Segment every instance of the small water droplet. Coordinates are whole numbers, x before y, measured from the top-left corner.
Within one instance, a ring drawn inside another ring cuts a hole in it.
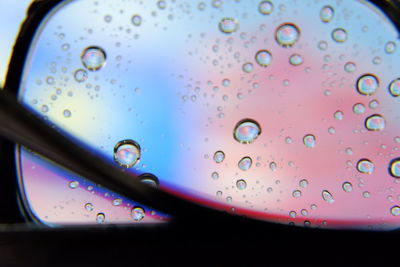
[[[332,36],[333,40],[339,43],[342,43],[346,41],[348,37],[347,34],[346,30],[345,30],[341,28],[337,28],[332,31]]]
[[[334,9],[330,6],[324,6],[320,11],[320,18],[322,22],[327,23],[331,21],[333,19],[334,15]]]
[[[353,187],[351,183],[349,182],[344,182],[342,185],[342,187],[345,192],[351,192],[353,189]]]
[[[162,10],[164,10],[166,7],[166,2],[163,0],[159,0],[157,3],[158,8]]]
[[[112,20],[112,16],[111,15],[107,15],[104,17],[104,20],[106,23],[110,23]]]
[[[246,181],[242,179],[240,181],[239,179],[236,183],[236,187],[240,190],[242,190],[246,189],[247,185]]]
[[[390,41],[386,43],[385,47],[385,51],[386,53],[391,54],[395,52],[396,50],[396,44],[392,41]]]
[[[374,58],[373,56],[372,62],[373,64],[378,65],[382,62],[382,60],[379,56],[375,56]]]
[[[300,36],[300,31],[298,27],[294,24],[290,23],[284,23],[277,28],[275,36],[277,43],[283,47],[290,47],[294,45],[298,40]]]
[[[369,107],[372,109],[376,109],[379,105],[379,101],[375,99],[373,101],[372,99],[369,103]]]
[[[131,215],[134,221],[141,221],[145,216],[145,210],[141,207],[138,206],[134,207],[131,211]]]
[[[316,141],[316,139],[314,135],[310,134],[303,136],[303,141],[304,145],[308,148],[312,148],[315,147]]]
[[[69,187],[72,189],[74,189],[78,188],[79,184],[79,182],[77,181],[72,181],[69,183]]]
[[[400,78],[398,78],[394,80],[390,83],[389,87],[389,91],[392,96],[396,97],[400,96]]]
[[[356,71],[357,67],[355,63],[353,62],[347,62],[344,67],[344,70],[348,73],[354,73],[352,72]]]
[[[253,71],[254,68],[252,63],[248,62],[244,64],[243,63],[242,69],[245,73],[249,73]]]
[[[213,158],[216,163],[222,163],[225,158],[225,155],[223,151],[218,151],[214,153],[214,157]]]
[[[141,155],[141,149],[139,145],[135,141],[131,140],[127,139],[129,140],[124,140],[117,143],[114,148],[114,161],[120,165],[121,166],[126,168],[130,168],[134,166],[140,159]]]
[[[233,132],[234,138],[235,140],[242,144],[249,144],[253,142],[261,133],[261,128],[257,122],[251,119],[245,119],[238,122],[234,129],[234,134]]]
[[[84,49],[84,50],[81,55],[81,60],[85,68],[89,70],[90,71],[97,71],[101,69],[105,65],[106,61],[106,55],[105,51],[101,48],[97,46],[91,46]]]
[[[63,112],[63,116],[67,118],[71,117],[71,111],[67,109],[66,108]]]
[[[252,165],[252,159],[249,157],[244,157],[238,162],[238,166],[241,170],[246,171],[250,169]]]
[[[217,180],[219,177],[219,173],[217,172],[213,172],[211,175],[212,179]]]
[[[140,26],[142,23],[142,17],[139,15],[134,15],[131,17],[131,21],[134,26]]]
[[[303,188],[306,188],[308,185],[308,180],[304,179],[303,179],[299,182],[299,186]]]
[[[325,41],[320,41],[318,44],[318,48],[322,51],[323,51],[327,50],[328,46],[328,43]]]
[[[400,207],[398,206],[393,206],[391,209],[391,214],[394,216],[399,216],[400,214]]]
[[[343,118],[343,112],[341,111],[336,111],[334,114],[334,118],[338,120],[342,120]]]
[[[303,59],[301,55],[297,54],[292,54],[289,59],[289,63],[294,66],[298,66],[302,64],[303,63]]]
[[[256,53],[255,58],[256,61],[260,66],[265,67],[266,67],[270,65],[272,61],[272,57],[271,53],[267,50],[260,50]]]
[[[306,209],[302,209],[301,212],[301,213],[303,216],[307,216],[308,215],[308,211]]]
[[[382,131],[385,127],[385,120],[382,116],[378,114],[376,114],[369,116],[365,121],[365,126],[368,130],[373,131]]]
[[[74,78],[77,82],[81,83],[86,81],[88,79],[88,75],[86,71],[87,70],[81,69],[77,69],[79,70],[76,70],[74,74]]]
[[[353,108],[353,112],[356,114],[363,114],[365,111],[365,107],[362,103],[358,103],[354,105]]]
[[[368,159],[362,159],[358,161],[357,165],[357,169],[360,173],[367,174],[372,174],[375,168],[373,162]]]
[[[117,198],[113,200],[112,203],[113,206],[120,206],[122,203],[122,199],[121,198]]]
[[[272,13],[274,8],[273,4],[269,1],[261,1],[258,8],[259,12],[264,15],[268,15]]]
[[[228,34],[232,33],[237,31],[239,27],[239,23],[233,18],[223,18],[219,23],[219,28],[221,32]]]
[[[327,202],[330,204],[332,204],[334,201],[334,199],[332,195],[329,191],[325,190],[323,190],[322,193],[322,198]]]
[[[277,164],[275,162],[271,162],[269,165],[269,166],[272,171],[276,171],[277,167]]]
[[[212,5],[214,8],[218,8],[222,6],[222,1],[220,0],[213,0]]]
[[[371,95],[375,93],[378,88],[379,84],[379,81],[377,77],[371,74],[365,74],[358,79],[357,84],[357,90],[360,94],[365,95]]]
[[[139,176],[139,180],[143,183],[154,188],[159,188],[159,184],[160,184],[158,179],[155,175],[148,173],[144,173]]]
[[[289,215],[291,218],[295,218],[297,214],[295,211],[291,211],[290,210]]]
[[[85,207],[85,210],[89,211],[93,211],[94,208],[92,203],[86,203],[84,207]]]
[[[336,129],[333,127],[329,127],[328,129],[328,133],[333,135],[334,134],[336,133]]]
[[[397,159],[392,160],[389,165],[389,171],[390,175],[391,175],[396,178],[400,178],[400,158],[395,158]]]
[[[292,196],[295,198],[300,198],[302,194],[300,190],[295,190],[292,192]]]
[[[103,213],[98,213],[96,217],[96,221],[99,225],[100,224],[104,223],[105,219],[105,214]]]
[[[291,144],[293,142],[292,138],[288,136],[288,137],[285,138],[285,142],[288,144]]]
[[[369,198],[371,194],[369,193],[371,192],[365,191],[363,193],[363,197],[365,198]]]

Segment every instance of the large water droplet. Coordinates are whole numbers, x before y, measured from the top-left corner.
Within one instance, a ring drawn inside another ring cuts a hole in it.
[[[385,127],[385,120],[382,116],[378,114],[376,114],[369,116],[365,121],[365,126],[368,130],[373,131],[382,131]]]
[[[398,206],[393,206],[391,209],[391,214],[394,216],[399,216],[400,214],[400,207]]]
[[[342,43],[346,41],[348,36],[347,35],[347,31],[341,28],[337,28],[332,31],[332,36],[333,40],[339,43]]]
[[[357,90],[360,94],[365,95],[371,95],[375,93],[379,86],[379,81],[377,77],[371,74],[365,74],[358,79],[357,84]]]
[[[99,224],[104,223],[105,219],[105,214],[103,213],[98,213],[96,217],[96,222]]]
[[[398,78],[394,80],[390,83],[389,87],[389,91],[392,96],[396,97],[400,96],[400,78]]]
[[[272,57],[271,53],[267,50],[260,50],[256,53],[255,58],[256,61],[260,66],[265,67],[266,67],[270,65],[272,61]]]
[[[343,190],[346,192],[351,192],[353,189],[352,184],[349,182],[344,182],[342,185]]]
[[[264,1],[260,2],[258,9],[261,14],[266,15],[267,15],[272,13],[274,8],[273,4],[269,1]]]
[[[332,195],[329,191],[325,190],[323,190],[322,193],[322,198],[327,202],[330,204],[334,202],[334,199]]]
[[[106,61],[106,55],[105,51],[101,48],[97,46],[92,46],[85,48],[81,55],[81,60],[85,68],[91,71],[95,71],[99,70],[105,65]]]
[[[300,31],[298,27],[294,24],[290,23],[286,23],[279,26],[276,31],[275,37],[278,44],[284,47],[290,47],[294,45],[298,40],[300,36]]]
[[[131,215],[134,221],[141,221],[145,216],[145,211],[142,207],[136,206],[138,207],[134,207],[131,211]]]
[[[310,134],[303,136],[303,142],[306,147],[311,148],[315,147],[316,139],[314,135]]]
[[[249,144],[253,142],[261,133],[261,128],[257,122],[251,119],[245,119],[240,121],[239,121],[235,127],[234,132],[234,136],[235,140],[242,144]]]
[[[240,190],[242,190],[246,189],[247,185],[246,181],[242,179],[240,181],[239,179],[236,183],[236,187]]]
[[[225,159],[225,155],[223,151],[217,151],[216,153],[215,151],[213,158],[216,163],[222,163],[224,160]]]
[[[238,22],[233,18],[223,18],[219,23],[219,28],[221,32],[229,34],[234,32],[237,31],[237,30],[239,26]]]
[[[395,158],[397,159],[392,160],[389,165],[389,172],[392,176],[396,178],[400,178],[400,158]]]
[[[148,173],[146,173],[139,176],[139,180],[143,183],[150,186],[154,188],[159,188],[159,181],[157,177],[152,174]]]
[[[375,168],[373,162],[368,159],[362,159],[358,161],[357,165],[357,169],[360,173],[367,174],[372,174]]]
[[[119,164],[121,166],[126,168],[130,168],[134,166],[140,159],[141,155],[141,149],[139,145],[135,141],[131,140],[124,140],[117,143],[114,148],[114,158],[115,162]]]
[[[244,157],[238,162],[238,166],[241,170],[246,171],[251,168],[252,164],[252,159],[249,157]]]
[[[322,22],[327,23],[331,21],[334,15],[334,9],[330,6],[325,6],[321,9],[320,14],[320,18]]]

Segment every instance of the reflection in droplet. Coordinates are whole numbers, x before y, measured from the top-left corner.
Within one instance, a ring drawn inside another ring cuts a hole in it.
[[[266,67],[270,65],[272,61],[272,57],[271,53],[267,50],[260,50],[256,53],[255,58],[256,61],[260,66],[265,67]]]
[[[365,121],[365,126],[368,130],[373,131],[382,131],[385,127],[385,120],[382,116],[378,114],[376,114],[369,116]]]
[[[290,23],[286,23],[279,26],[276,31],[275,37],[278,44],[284,47],[290,47],[294,45],[298,40],[300,36],[300,31],[298,27],[294,24]]]
[[[85,207],[85,210],[89,211],[93,211],[94,208],[92,203],[86,203],[84,207]]]
[[[320,18],[322,22],[327,23],[331,21],[334,15],[334,9],[330,6],[325,6],[321,9],[320,14]]]
[[[391,54],[395,52],[396,50],[396,44],[392,41],[390,41],[386,43],[385,47],[385,51],[386,53]]]
[[[131,215],[134,221],[141,221],[145,216],[145,211],[142,207],[136,206],[138,207],[134,207],[131,211]]]
[[[351,192],[353,189],[352,184],[349,182],[344,182],[342,185],[343,190],[346,192]]]
[[[88,76],[87,72],[85,72],[87,71],[83,69],[80,69],[76,70],[74,74],[74,78],[77,82],[81,83],[87,80]]]
[[[253,142],[261,133],[261,128],[257,122],[253,120],[249,119],[246,119],[239,121],[235,127],[234,132],[234,136],[235,140],[242,144],[249,144]]]
[[[346,30],[345,30],[341,28],[337,28],[332,31],[332,36],[333,40],[339,43],[345,42],[347,39],[347,34]]]
[[[389,91],[392,96],[396,97],[400,96],[400,78],[398,78],[394,80],[390,83],[389,87]]]
[[[101,48],[97,46],[92,46],[85,48],[81,55],[81,60],[85,68],[91,71],[97,71],[99,70],[105,65],[106,61],[106,55],[105,51]]]
[[[139,15],[133,15],[131,19],[132,24],[135,26],[140,26],[142,22],[142,17]]]
[[[355,71],[357,68],[355,63],[353,62],[347,62],[344,67],[344,68],[347,73],[351,73]]]
[[[330,204],[334,202],[334,199],[332,195],[329,191],[325,190],[323,190],[322,193],[322,198],[327,202]]]
[[[78,188],[79,184],[79,182],[77,181],[72,181],[69,183],[69,187],[72,189],[74,189]]]
[[[240,181],[239,179],[236,183],[236,187],[240,190],[242,190],[246,189],[247,185],[246,181],[242,179]]]
[[[400,207],[398,206],[393,206],[391,209],[391,214],[394,216],[399,216],[400,214]]]
[[[127,139],[129,140],[124,140],[117,143],[114,148],[114,161],[120,165],[121,166],[126,168],[130,168],[134,166],[140,159],[141,155],[141,149],[139,145],[135,141],[131,140]]]
[[[306,147],[311,148],[315,147],[316,140],[314,135],[310,134],[303,136],[303,142]]]
[[[213,158],[216,163],[222,163],[225,158],[225,155],[223,151],[217,151],[216,153],[215,151]]]
[[[397,159],[392,160],[389,165],[389,172],[392,176],[396,178],[400,178],[400,158],[395,158]]]
[[[266,15],[271,14],[274,8],[273,4],[269,1],[263,1],[261,2],[260,3],[258,9],[261,14]]]
[[[292,192],[292,196],[295,198],[297,198],[301,197],[302,194],[300,190],[295,190]]]
[[[343,118],[343,112],[339,110],[340,111],[336,111],[334,114],[334,118],[338,120],[342,120]]]
[[[358,79],[357,84],[357,90],[360,94],[365,95],[371,95],[375,93],[378,88],[379,84],[379,81],[377,77],[371,74],[365,74]]]
[[[139,176],[139,180],[143,183],[150,186],[154,188],[159,188],[159,182],[158,178],[154,175],[149,173],[144,173]]]
[[[234,32],[237,31],[238,27],[239,27],[238,23],[235,19],[231,18],[223,18],[219,23],[219,28],[221,32],[229,34]]]
[[[372,174],[375,168],[373,162],[368,159],[362,159],[358,161],[357,165],[357,169],[360,173],[367,174]]]
[[[308,180],[304,179],[303,179],[299,182],[299,186],[303,188],[306,188],[308,185]]]
[[[238,162],[238,166],[241,170],[246,171],[251,168],[252,164],[252,159],[249,157],[245,157],[243,158]]]
[[[105,219],[105,214],[103,213],[98,213],[96,217],[96,222],[99,224],[104,223]]]
[[[253,71],[254,68],[252,63],[248,62],[244,64],[243,63],[242,69],[245,73],[249,73]]]
[[[354,105],[353,108],[353,112],[356,114],[363,114],[365,111],[365,107],[362,103],[358,103]]]
[[[289,63],[294,66],[298,66],[302,64],[303,63],[303,59],[301,55],[297,54],[292,54],[294,55],[291,55],[289,59]]]

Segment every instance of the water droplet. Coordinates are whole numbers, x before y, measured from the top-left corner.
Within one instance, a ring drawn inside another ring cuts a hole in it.
[[[288,136],[288,137],[285,138],[285,142],[288,144],[291,144],[293,142],[292,138]]]
[[[228,87],[229,86],[231,81],[228,79],[223,79],[222,84],[224,87]]]
[[[363,114],[365,111],[365,107],[362,103],[358,103],[354,105],[353,108],[353,112],[356,114]]]
[[[302,64],[303,63],[303,59],[301,55],[297,54],[292,54],[294,55],[291,55],[289,59],[289,63],[294,66],[298,66]]]
[[[342,43],[346,41],[348,36],[347,35],[347,31],[341,28],[337,28],[332,31],[332,36],[333,40],[339,43]]]
[[[379,105],[379,101],[375,99],[373,101],[372,99],[369,103],[369,107],[372,109],[376,109]]]
[[[246,171],[251,168],[252,164],[252,159],[249,157],[244,157],[238,162],[238,166],[241,170]]]
[[[353,153],[352,148],[348,147],[345,149],[346,154],[348,155],[352,155]]]
[[[385,51],[386,53],[391,54],[395,52],[396,50],[396,44],[394,42],[390,41],[391,42],[387,42],[385,46]]]
[[[253,142],[261,133],[261,128],[257,122],[253,120],[249,119],[246,119],[239,121],[235,127],[234,132],[234,136],[235,140],[242,144],[249,144]]]
[[[331,134],[335,134],[336,133],[336,129],[333,127],[329,127],[328,129],[328,133]]]
[[[243,64],[242,69],[245,73],[249,73],[252,72],[254,67],[253,68],[253,64],[248,62],[248,63]]]
[[[400,136],[395,136],[397,137],[393,137],[395,138],[393,139],[395,143],[400,143]]]
[[[396,178],[400,178],[400,158],[395,158],[397,159],[392,160],[389,165],[389,172],[392,176]]]
[[[328,46],[328,43],[325,41],[320,41],[318,44],[318,48],[322,51],[323,51],[327,50]]]
[[[306,188],[308,185],[308,180],[304,179],[303,179],[299,182],[299,186],[303,188]]]
[[[162,10],[164,10],[166,7],[166,2],[163,0],[159,0],[157,3],[158,8]]]
[[[301,213],[303,216],[307,216],[308,215],[308,211],[306,209],[302,209],[301,212]]]
[[[358,161],[357,165],[357,169],[360,173],[367,174],[372,174],[375,168],[374,164],[368,159],[362,159]]]
[[[74,189],[78,188],[79,184],[79,182],[77,181],[72,181],[69,183],[69,187],[72,189]]]
[[[278,44],[284,47],[290,47],[294,45],[298,40],[300,36],[300,31],[298,27],[294,24],[290,23],[286,23],[279,26],[276,31],[275,37]]]
[[[117,198],[113,200],[112,203],[113,206],[120,206],[122,203],[122,199],[121,198]]]
[[[104,21],[108,23],[110,23],[112,20],[112,16],[111,15],[107,15],[104,17]]]
[[[289,215],[291,218],[295,218],[297,214],[295,211],[291,211],[290,210]]]
[[[222,191],[217,191],[216,193],[217,197],[221,197],[223,193]]]
[[[382,131],[385,127],[385,120],[382,116],[378,114],[376,114],[369,116],[365,121],[365,126],[368,130],[373,131]]]
[[[67,118],[71,117],[71,111],[67,109],[66,108],[63,112],[63,116]]]
[[[375,56],[374,58],[373,56],[372,62],[373,64],[378,65],[382,62],[381,58],[379,56]]]
[[[134,221],[141,221],[145,216],[145,210],[141,207],[138,206],[134,207],[131,211],[131,215]]]
[[[400,78],[398,78],[394,80],[390,83],[389,87],[389,91],[392,96],[396,97],[400,96]]]
[[[214,157],[213,157],[215,162],[218,163],[222,163],[225,158],[225,155],[223,151],[218,151],[214,153]]]
[[[329,191],[325,190],[323,190],[322,193],[322,198],[327,202],[330,204],[332,204],[334,201],[334,199],[332,195]]]
[[[46,113],[50,110],[49,109],[47,105],[42,105],[41,107],[41,111],[45,113]]]
[[[219,177],[219,173],[217,172],[213,172],[211,175],[212,179],[217,180]]]
[[[223,18],[219,23],[219,28],[221,32],[228,34],[232,33],[238,30],[239,26],[238,22],[235,19],[231,18]]]
[[[85,210],[89,211],[93,211],[94,208],[92,203],[86,203],[84,207],[85,207]]]
[[[267,50],[260,50],[256,53],[255,58],[256,61],[260,66],[265,67],[266,67],[270,65],[272,61],[272,57],[271,53]]]
[[[269,166],[272,171],[276,171],[277,167],[277,164],[275,162],[271,162],[269,165]]]
[[[131,21],[134,26],[140,26],[142,23],[142,17],[139,15],[134,15],[131,17]]]
[[[353,62],[347,62],[344,67],[344,70],[348,73],[354,73],[352,72],[356,71],[357,67],[355,63]]]
[[[91,46],[84,49],[84,50],[81,55],[81,60],[85,68],[89,70],[90,71],[97,71],[99,70],[105,65],[106,61],[106,55],[105,51],[101,48],[97,46]]]
[[[222,6],[222,1],[220,0],[213,0],[212,5],[214,8],[218,8]]]
[[[154,188],[159,188],[159,182],[158,178],[154,175],[149,173],[144,173],[146,174],[142,174],[139,176],[139,180],[143,183]]]
[[[96,222],[99,224],[104,223],[105,219],[105,214],[103,213],[98,213],[96,217]]]
[[[351,183],[349,182],[344,182],[342,185],[342,187],[345,192],[351,192],[353,189],[353,187]]]
[[[336,111],[334,114],[334,118],[338,120],[342,120],[343,118],[343,112],[341,111]]]
[[[371,194],[369,193],[371,192],[365,191],[363,193],[363,197],[365,198],[369,198]]]
[[[325,6],[321,9],[320,14],[320,18],[322,22],[327,23],[331,21],[334,15],[334,9],[330,6]]]
[[[303,136],[303,141],[304,145],[308,148],[312,148],[315,147],[316,141],[316,139],[314,135],[310,134]]]
[[[258,9],[260,13],[264,15],[268,15],[272,13],[274,8],[273,4],[269,1],[264,1],[260,2]]]
[[[393,206],[391,209],[391,214],[394,216],[399,216],[400,214],[400,207],[398,206]]]
[[[365,74],[358,79],[357,84],[357,90],[360,94],[365,95],[371,95],[375,93],[378,88],[379,84],[378,78],[371,74]]]
[[[242,190],[246,189],[247,185],[246,181],[242,179],[240,181],[239,179],[236,183],[236,187],[240,190]]]
[[[117,143],[114,148],[114,158],[115,162],[119,164],[121,166],[126,168],[130,168],[134,166],[140,159],[141,155],[141,149],[139,145],[135,141],[131,140],[124,140]]]
[[[88,79],[88,75],[86,71],[87,70],[81,69],[77,69],[79,70],[76,70],[74,74],[74,78],[77,82],[81,83],[87,80]]]
[[[295,190],[292,192],[292,196],[295,198],[300,198],[302,194],[300,190]]]

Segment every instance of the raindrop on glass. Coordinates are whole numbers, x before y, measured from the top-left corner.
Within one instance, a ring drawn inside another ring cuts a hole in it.
[[[301,197],[302,194],[300,190],[296,190],[292,192],[292,196],[295,198],[297,198]]]
[[[139,145],[135,141],[131,140],[124,140],[117,143],[114,148],[114,158],[115,162],[119,164],[121,166],[126,168],[130,168],[134,166],[140,159],[141,155],[141,149]]]
[[[371,95],[375,93],[378,88],[379,84],[379,81],[377,77],[371,74],[365,74],[358,79],[357,84],[357,90],[360,94],[365,95]]]
[[[400,207],[398,206],[394,206],[389,210],[391,210],[391,214],[394,216],[399,216],[400,214]]]
[[[349,182],[344,182],[342,185],[343,190],[346,192],[351,192],[353,189],[352,184]]]
[[[211,174],[211,178],[215,180],[217,180],[219,177],[219,173],[218,172],[214,172]]]
[[[92,203],[86,203],[84,207],[85,207],[85,210],[89,211],[93,211],[94,208]]]
[[[325,41],[320,41],[318,44],[318,48],[322,51],[323,51],[327,50],[328,46],[328,43]]]
[[[112,203],[113,206],[120,206],[122,203],[122,199],[121,198],[117,198],[113,200]]]
[[[320,14],[320,18],[322,22],[327,23],[331,21],[334,15],[334,9],[330,6],[325,6],[321,9]]]
[[[373,131],[380,131],[384,130],[385,126],[385,120],[382,116],[378,114],[376,114],[369,116],[365,121],[365,126],[368,130]]]
[[[368,159],[362,159],[358,161],[357,165],[357,169],[360,173],[367,174],[372,174],[374,171],[375,167],[373,163],[373,162]]]
[[[249,73],[253,71],[254,67],[253,68],[253,64],[248,62],[248,63],[243,64],[242,69],[245,73]]]
[[[396,97],[400,96],[400,78],[398,78],[394,80],[390,83],[389,87],[389,91],[392,96]]]
[[[353,62],[347,62],[344,67],[345,71],[348,73],[353,73],[357,68],[355,63]]]
[[[322,198],[327,202],[330,204],[334,202],[334,199],[332,195],[329,191],[325,190],[323,190],[322,193]]]
[[[216,163],[222,163],[224,160],[225,159],[225,155],[223,151],[217,151],[216,153],[215,151],[213,158]]]
[[[270,65],[272,61],[272,57],[271,53],[267,50],[260,50],[256,53],[255,58],[256,61],[260,66],[265,67],[266,67]]]
[[[261,128],[259,124],[255,121],[250,119],[245,119],[238,122],[234,129],[234,134],[233,132],[234,138],[235,140],[242,144],[249,144],[253,142],[261,133]]]
[[[81,55],[81,60],[85,68],[91,71],[95,71],[99,70],[105,65],[106,61],[106,55],[105,51],[101,48],[97,46],[92,46],[85,48]]]
[[[338,120],[342,120],[343,118],[343,112],[341,111],[336,111],[334,114],[334,118]]]
[[[63,112],[63,116],[67,118],[71,117],[71,111],[67,109],[66,108]]]
[[[77,181],[72,181],[69,183],[69,187],[72,189],[74,189],[78,188],[79,184],[79,182]]]
[[[252,159],[249,157],[245,157],[243,158],[238,162],[238,166],[241,170],[246,171],[250,169],[252,165]]]
[[[304,179],[303,179],[299,182],[299,186],[303,188],[306,188],[308,185],[308,180]]]
[[[238,22],[235,19],[231,18],[223,18],[219,23],[219,28],[221,32],[228,34],[232,33],[236,31],[238,31],[237,30],[239,26]]]
[[[139,15],[133,15],[131,19],[132,24],[135,26],[140,26],[142,23],[142,17]]]
[[[154,188],[159,188],[159,181],[157,177],[152,174],[148,173],[146,173],[139,176],[139,180],[143,183]]]
[[[387,42],[385,46],[385,51],[386,53],[391,54],[395,52],[396,50],[396,44],[394,42],[390,41],[391,42]]]
[[[277,167],[277,164],[275,162],[271,162],[269,165],[269,166],[272,171],[276,171]]]
[[[392,160],[389,165],[389,172],[392,176],[396,178],[400,178],[400,158],[395,158],[397,159]]]
[[[242,179],[240,181],[239,179],[236,183],[236,187],[240,190],[242,190],[246,189],[247,185],[246,181]]]
[[[145,210],[141,207],[134,207],[131,211],[131,215],[134,221],[141,221],[145,216]]]
[[[308,148],[312,148],[315,147],[316,141],[316,139],[314,135],[310,134],[303,136],[303,141],[304,145]]]
[[[272,13],[274,8],[273,4],[269,1],[264,1],[260,2],[258,9],[260,13],[264,15],[268,15]]]
[[[301,55],[297,54],[292,54],[294,55],[291,55],[289,59],[289,63],[294,66],[298,66],[302,64],[303,63],[303,59]]]
[[[96,222],[99,224],[104,223],[105,219],[105,214],[103,213],[98,213],[96,217]]]
[[[282,46],[283,47],[290,47],[294,45],[298,40],[300,36],[300,31],[298,27],[294,24],[290,23],[286,23],[279,26],[276,31],[275,37],[278,44]]]
[[[332,31],[332,36],[333,40],[339,43],[342,43],[346,41],[347,39],[347,34],[346,30],[345,30],[341,28],[337,28]]]
[[[77,82],[81,83],[87,80],[88,79],[88,75],[86,71],[87,70],[81,69],[77,69],[79,70],[76,70],[74,74],[74,78]]]
[[[365,107],[362,103],[358,103],[354,105],[353,108],[353,112],[356,114],[363,114],[365,111]]]

